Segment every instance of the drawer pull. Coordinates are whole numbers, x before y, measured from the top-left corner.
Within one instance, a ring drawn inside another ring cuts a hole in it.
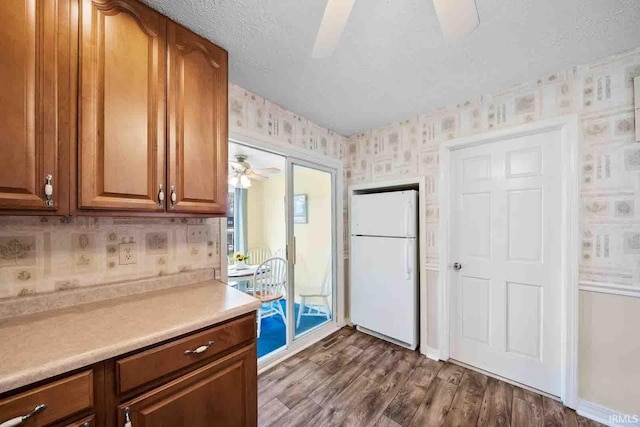
[[[48,173],[45,177],[46,182],[44,187],[45,199],[45,206],[50,207],[54,206],[53,197],[53,183],[52,185],[53,175]]]
[[[170,195],[171,209],[175,209],[176,206],[177,196],[175,185],[171,185],[170,188]]]
[[[124,420],[125,422],[124,427],[132,427],[132,424],[130,416],[130,409],[129,407],[125,407],[124,410]]]
[[[212,341],[210,341],[205,345],[203,345],[199,347],[194,350],[187,350],[183,353],[186,355],[200,354],[203,353],[209,349],[214,343],[213,339]]]
[[[0,424],[0,427],[12,427],[17,426],[25,422],[35,415],[42,412],[47,408],[47,404],[39,404],[29,413],[23,416],[21,416],[11,419]]]

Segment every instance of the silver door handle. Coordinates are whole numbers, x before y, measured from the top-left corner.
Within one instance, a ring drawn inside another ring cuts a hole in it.
[[[22,424],[28,420],[33,416],[44,411],[48,406],[45,404],[38,404],[32,411],[27,414],[6,421],[0,424],[0,427],[12,427],[17,426]]]
[[[170,188],[170,195],[171,209],[175,209],[176,205],[177,198],[176,189],[174,185],[171,185]]]
[[[461,270],[462,268],[462,264],[458,262],[455,262],[453,265],[453,269],[457,271]]]
[[[214,344],[214,343],[213,339],[205,345],[200,346],[197,348],[193,350],[186,350],[183,355],[187,355],[200,354],[206,351]]]
[[[54,190],[52,182],[53,178],[53,174],[47,174],[45,177],[45,184],[44,188],[45,200],[45,206],[50,207],[54,206],[53,196],[53,192]]]

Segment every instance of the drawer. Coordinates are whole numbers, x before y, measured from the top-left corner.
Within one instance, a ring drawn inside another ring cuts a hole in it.
[[[249,315],[232,321],[160,346],[116,361],[116,370],[118,390],[121,394],[201,361],[212,357],[239,344],[255,339],[256,324],[254,315]]]
[[[82,419],[71,423],[66,425],[65,427],[94,427],[96,426],[95,419],[95,414],[90,416]]]
[[[47,408],[35,415],[23,425],[30,427],[38,427],[47,425],[93,407],[94,403],[93,372],[88,370],[42,386],[37,387],[25,392],[0,401],[0,413],[2,417],[0,423],[29,413],[38,405],[45,404]]]

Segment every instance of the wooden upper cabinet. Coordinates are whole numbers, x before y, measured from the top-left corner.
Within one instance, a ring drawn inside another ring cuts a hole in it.
[[[168,28],[168,114],[169,119],[168,148],[168,177],[169,193],[168,212],[214,214],[222,215],[226,213],[228,124],[227,113],[227,52],[179,25],[169,21]],[[175,189],[175,202],[172,202],[171,188]]]
[[[0,103],[0,210],[41,213],[64,214],[68,212],[68,188],[69,94],[69,0],[1,0],[0,8],[0,91],[2,95]],[[45,188],[47,174],[52,176],[52,192],[51,203],[47,203]]]
[[[165,103],[166,59],[166,18],[135,0],[80,0],[79,17],[79,65],[80,81],[78,99],[78,208],[118,211],[164,211],[164,205],[158,201],[159,187],[165,185]]]

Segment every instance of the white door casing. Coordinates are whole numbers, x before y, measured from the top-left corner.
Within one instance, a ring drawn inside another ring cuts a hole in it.
[[[452,358],[509,379],[561,397],[567,406],[575,407],[577,390],[577,340],[576,336],[577,272],[579,245],[577,120],[573,115],[452,141],[441,145],[441,191],[439,309],[441,358]],[[456,272],[452,267],[454,262],[460,262],[463,268]]]

